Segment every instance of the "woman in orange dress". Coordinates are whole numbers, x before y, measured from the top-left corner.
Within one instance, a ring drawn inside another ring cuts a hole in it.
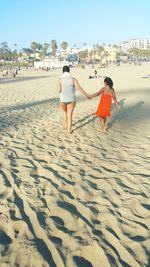
[[[111,78],[107,77],[106,77],[104,81],[104,87],[102,88],[96,93],[92,95],[91,94],[91,98],[96,97],[100,95],[101,95],[101,97],[96,113],[96,115],[100,117],[100,120],[103,131],[106,132],[106,119],[111,115],[110,112],[112,104],[112,99],[113,99],[115,103],[117,108],[119,107],[119,104],[116,97],[115,91],[113,87],[113,82]]]

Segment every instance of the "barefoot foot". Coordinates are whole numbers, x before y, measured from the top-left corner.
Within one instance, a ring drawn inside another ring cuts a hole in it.
[[[67,131],[69,132],[67,133],[72,134],[73,132],[73,130],[71,129]]]

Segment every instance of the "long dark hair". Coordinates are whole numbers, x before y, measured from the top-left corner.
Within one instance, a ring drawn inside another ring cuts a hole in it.
[[[110,77],[106,77],[104,80],[105,83],[112,89],[113,89],[113,82],[111,78]]]

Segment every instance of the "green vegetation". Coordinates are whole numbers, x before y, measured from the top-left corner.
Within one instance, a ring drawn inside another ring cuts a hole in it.
[[[9,61],[15,61],[18,57],[17,50],[15,50],[11,51],[11,50],[8,46],[7,42],[2,42],[0,46],[0,60]]]
[[[17,51],[17,45],[18,44],[14,43],[14,48],[10,49],[7,42],[2,42],[0,45],[0,65],[20,64],[21,65],[33,64],[34,61],[41,61],[47,56],[56,56],[57,48],[58,50],[58,45],[56,40],[52,40],[48,43],[46,43],[42,44],[35,41],[32,42],[30,47],[28,48],[22,48],[22,50],[21,51]],[[79,58],[80,62],[85,62],[89,61],[93,62],[100,61],[106,61],[109,56],[108,52],[107,51],[106,52],[104,46],[107,44],[103,43],[102,45],[98,44],[94,44],[92,49],[88,50],[86,46],[87,45],[84,41],[83,46],[83,50],[79,52],[78,53]],[[119,46],[110,44],[109,47],[111,48],[115,48],[117,52],[116,55],[116,61],[120,61],[126,59],[124,58],[135,61],[136,60],[145,60],[150,59],[150,46],[146,49],[139,49],[135,48],[129,49],[127,53],[124,53],[121,51]],[[60,61],[61,61],[67,58],[67,54],[68,42],[64,41],[60,44],[60,46],[63,51],[58,57]],[[74,48],[78,47],[76,46],[78,45],[74,44]]]
[[[56,40],[52,40],[51,43],[52,55],[55,56],[56,54],[57,48],[58,48]]]
[[[132,48],[128,50],[129,55],[135,58],[135,59],[142,58],[146,58],[150,57],[150,49],[144,49]]]

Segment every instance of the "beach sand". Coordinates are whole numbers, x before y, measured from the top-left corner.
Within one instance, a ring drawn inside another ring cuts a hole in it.
[[[59,107],[59,102],[56,89],[56,82],[62,71],[45,72],[29,70],[20,72],[16,79],[0,79],[0,267],[76,267],[130,267],[141,267],[150,266],[150,138],[150,79],[141,78],[150,73],[150,65],[130,66],[112,67],[97,70],[99,75],[110,76],[113,80],[121,110],[116,111],[114,105],[112,109],[112,115],[108,123],[109,130],[107,134],[101,131],[99,121],[95,113],[100,98],[89,100],[77,92],[77,103],[74,115],[73,126],[74,133],[69,136],[64,128],[62,112]],[[102,87],[102,79],[87,79],[94,70],[87,68],[85,69],[71,69],[72,74],[76,77],[83,88],[89,93],[93,93]]]

